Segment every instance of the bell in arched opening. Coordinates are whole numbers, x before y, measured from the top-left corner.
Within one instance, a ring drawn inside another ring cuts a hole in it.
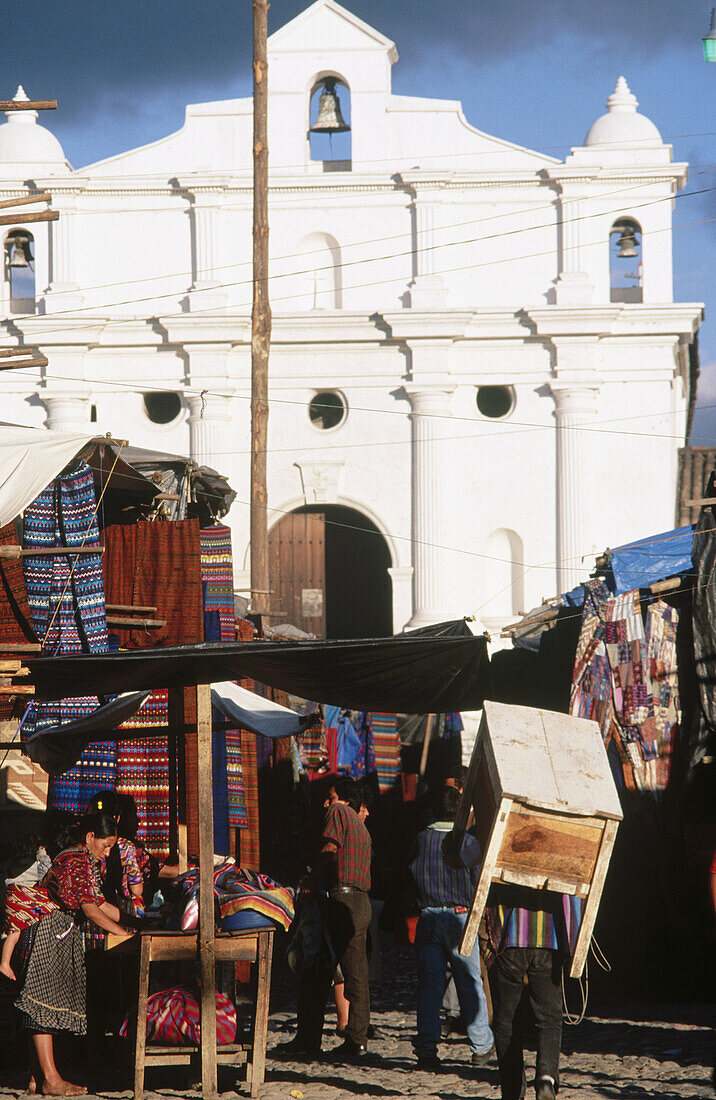
[[[30,244],[30,237],[18,233],[8,238],[6,242],[6,247],[8,258],[8,266],[16,268],[27,268],[33,260]]]
[[[619,250],[617,254],[620,258],[629,258],[638,256],[636,234],[634,226],[628,223],[625,223],[619,227],[621,231],[617,244]]]
[[[339,99],[335,89],[336,83],[336,78],[324,78],[319,101],[318,115],[315,122],[310,128],[310,133],[341,133],[350,131],[350,127],[345,121],[341,112]]]

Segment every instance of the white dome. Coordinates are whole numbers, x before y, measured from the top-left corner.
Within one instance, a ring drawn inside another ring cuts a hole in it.
[[[615,149],[663,146],[662,139],[655,125],[648,119],[637,112],[638,102],[636,98],[631,92],[623,76],[620,76],[614,91],[607,101],[607,113],[598,118],[591,127],[584,141],[584,146],[605,146]]]
[[[17,171],[21,166],[25,171],[30,167],[37,172],[66,172],[70,170],[60,143],[51,132],[37,123],[38,112],[28,111],[6,111],[7,122],[0,126],[0,176],[14,176],[24,173]],[[23,89],[20,86],[13,100],[17,101],[28,99]]]

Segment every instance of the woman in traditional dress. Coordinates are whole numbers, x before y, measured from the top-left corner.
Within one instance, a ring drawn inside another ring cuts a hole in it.
[[[87,1089],[64,1080],[55,1066],[53,1036],[61,1031],[81,1035],[86,1034],[86,979],[83,936],[77,922],[84,920],[104,931],[126,934],[119,922],[119,910],[105,900],[101,890],[100,867],[117,841],[117,825],[113,818],[102,812],[83,817],[75,832],[76,844],[59,853],[41,884],[57,907],[22,931],[17,949],[22,961],[15,969],[22,987],[15,1003],[20,1025],[31,1035],[34,1067],[29,1091],[52,1096],[72,1096],[86,1093]]]

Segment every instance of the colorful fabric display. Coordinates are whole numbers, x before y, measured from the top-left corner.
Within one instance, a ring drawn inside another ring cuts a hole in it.
[[[60,654],[83,652],[107,652],[108,644],[103,580],[100,553],[77,555],[29,555],[23,559],[27,597],[33,626],[45,653]],[[26,549],[49,549],[64,546],[99,547],[93,472],[87,464],[81,462],[72,470],[58,476],[26,510],[24,518],[24,545]],[[88,745],[73,768],[49,780],[47,806],[76,814],[83,811],[96,791],[115,784],[116,746],[113,742],[96,742]],[[24,736],[83,717],[99,707],[97,695],[33,704],[23,727]]]
[[[288,929],[294,917],[294,897],[291,889],[280,884],[267,875],[236,866],[231,861],[214,868],[214,893],[222,918],[247,910],[256,912],[279,924],[284,930]],[[198,927],[199,870],[193,866],[176,881],[186,900],[181,920],[182,930],[189,930]]]
[[[201,1045],[200,1010],[198,999],[188,990],[177,987],[153,994],[147,1001],[146,1041],[171,1045]],[[228,995],[216,991],[216,1034],[217,1044],[225,1044],[233,1042],[236,1036],[237,1022],[236,1010]],[[129,1016],[120,1027],[119,1036],[126,1037],[129,1032]]]
[[[581,629],[576,651],[570,702],[570,715],[592,719],[598,722],[604,741],[608,740],[613,714],[612,691],[612,677],[604,640],[604,631],[606,620],[606,607],[610,594],[604,581],[600,578],[586,582]]]
[[[678,686],[678,675],[676,643],[679,615],[676,609],[660,600],[650,606],[647,615],[647,657],[653,700],[657,747],[656,768],[656,789],[665,790],[669,780],[674,729],[681,721],[681,710]]]
[[[369,716],[373,739],[376,767],[380,792],[383,793],[393,788],[400,769],[400,740],[398,732],[396,715],[372,712]]]
[[[3,644],[21,644],[29,642],[36,642],[37,638],[32,624],[21,558],[11,559],[0,558],[0,652],[3,652]],[[13,523],[0,528],[0,546],[17,545],[19,540]]]
[[[360,748],[349,770],[349,775],[354,779],[358,780],[376,771],[375,754],[373,744],[373,736],[368,714],[363,712],[358,712],[357,723],[357,731],[360,742]]]
[[[241,744],[241,730],[226,730],[227,797],[228,805],[228,818],[229,826],[233,828],[245,829],[248,823],[246,801],[242,767]]]

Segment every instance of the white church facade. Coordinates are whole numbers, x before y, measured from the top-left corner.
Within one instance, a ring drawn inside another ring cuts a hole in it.
[[[270,524],[275,533],[287,515],[308,507],[345,530],[361,526],[380,544],[390,629],[473,614],[492,631],[587,575],[593,553],[674,526],[678,447],[684,443],[690,394],[689,353],[703,308],[673,302],[671,232],[674,198],[686,181],[687,165],[676,162],[622,78],[584,140],[563,161],[487,135],[466,121],[459,102],[392,95],[391,68],[398,58],[394,44],[332,0],[318,0],[269,38],[270,293],[273,316],[268,461]],[[189,455],[227,475],[238,496],[230,511],[237,589],[248,587],[252,154],[252,100],[241,99],[188,106],[183,128],[164,139],[73,171],[58,142],[33,112],[9,113],[0,130],[0,199],[28,190],[49,189],[58,222],[5,227],[0,308],[3,346],[36,345],[48,360],[47,368],[2,373],[3,419],[61,430],[96,428],[139,446]],[[311,134],[322,92],[334,90],[350,129],[333,137]],[[361,564],[339,552],[331,583],[361,594]]]

